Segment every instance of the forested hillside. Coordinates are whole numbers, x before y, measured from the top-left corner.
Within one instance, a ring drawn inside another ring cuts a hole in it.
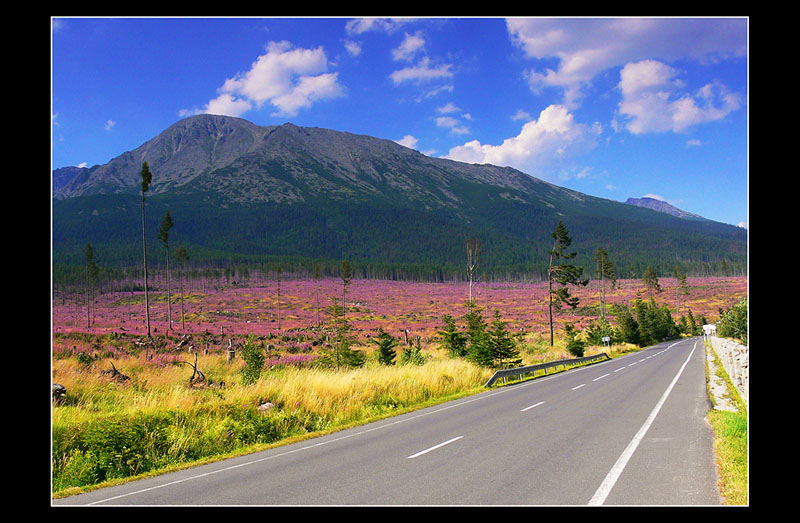
[[[553,231],[560,220],[569,228],[577,263],[593,274],[593,252],[600,246],[608,252],[619,277],[639,277],[648,265],[661,274],[671,274],[676,264],[689,275],[742,274],[747,270],[746,230],[707,220],[689,220],[564,189],[510,168],[469,164],[428,157],[390,141],[323,129],[292,126],[259,127],[240,119],[203,115],[180,121],[149,142],[103,165],[77,171],[74,179],[59,182],[53,202],[53,259],[55,275],[70,274],[84,265],[86,243],[92,244],[97,264],[109,270],[142,264],[140,174],[142,163],[148,161],[153,173],[153,188],[145,195],[149,258],[154,269],[164,264],[164,250],[157,240],[158,227],[168,210],[174,222],[169,243],[185,247],[194,266],[281,265],[284,271],[309,272],[315,263],[332,272],[342,259],[349,259],[358,276],[394,279],[444,280],[464,277],[464,243],[467,238],[481,239],[480,272],[493,279],[539,279],[547,271]]]

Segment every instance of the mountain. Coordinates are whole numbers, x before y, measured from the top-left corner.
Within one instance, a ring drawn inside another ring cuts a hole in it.
[[[592,252],[602,245],[609,253],[621,277],[638,277],[648,264],[670,274],[676,262],[690,270],[707,271],[723,259],[732,268],[746,268],[746,233],[739,228],[707,220],[687,220],[556,186],[509,167],[465,163],[430,157],[389,140],[325,129],[292,125],[258,126],[244,119],[202,114],[178,122],[144,144],[101,165],[75,170],[56,169],[53,173],[53,264],[82,265],[85,243],[92,243],[98,262],[116,266],[141,262],[141,164],[147,160],[154,178],[146,197],[148,249],[157,265],[164,253],[155,236],[167,209],[176,225],[170,232],[170,245],[185,245],[194,264],[280,263],[306,269],[315,261],[329,268],[348,258],[362,275],[382,277],[444,278],[463,273],[464,239],[478,237],[483,243],[481,268],[496,277],[541,276],[547,269],[552,232],[560,219],[570,231],[579,264],[593,268]]]
[[[702,216],[684,211],[673,206],[665,201],[648,197],[644,197],[640,198],[628,198],[625,203],[627,204],[651,209],[682,218],[706,220]]]

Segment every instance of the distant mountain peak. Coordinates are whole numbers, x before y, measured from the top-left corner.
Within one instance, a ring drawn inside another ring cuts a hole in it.
[[[706,220],[702,216],[682,210],[662,200],[649,197],[643,197],[641,198],[628,198],[625,202],[626,204],[641,207],[647,208],[681,218],[696,219]]]

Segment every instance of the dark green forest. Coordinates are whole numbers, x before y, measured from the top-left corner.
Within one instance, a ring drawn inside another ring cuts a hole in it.
[[[323,275],[337,275],[341,260],[350,260],[357,278],[446,281],[465,279],[465,239],[478,237],[482,244],[478,274],[490,280],[545,280],[555,224],[561,219],[569,230],[577,256],[574,263],[594,275],[593,253],[599,246],[607,250],[620,278],[640,278],[646,267],[651,265],[659,276],[670,276],[676,266],[690,276],[739,275],[747,272],[746,231],[711,221],[685,220],[631,207],[631,215],[620,215],[619,206],[560,209],[563,214],[521,202],[486,195],[483,190],[481,204],[465,205],[469,212],[431,211],[368,201],[355,205],[349,201],[321,198],[293,204],[261,203],[215,205],[212,195],[183,197],[174,194],[154,195],[147,199],[148,264],[156,270],[165,264],[164,253],[156,238],[158,227],[168,209],[174,222],[169,241],[173,247],[183,246],[189,253],[191,268],[251,267],[266,270],[280,266],[284,272],[307,276],[316,264]],[[52,253],[54,283],[67,283],[82,276],[86,243],[92,244],[100,270],[117,271],[126,266],[141,266],[141,197],[134,194],[77,197],[53,202]]]

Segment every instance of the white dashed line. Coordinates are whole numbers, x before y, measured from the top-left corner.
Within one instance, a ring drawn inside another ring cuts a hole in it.
[[[459,436],[446,441],[429,448],[407,457],[408,459],[412,459],[444,446],[460,439],[464,436]]]
[[[524,412],[528,410],[538,406],[544,403],[544,401],[541,401],[537,403],[529,406],[525,408],[521,409],[521,412]]]

